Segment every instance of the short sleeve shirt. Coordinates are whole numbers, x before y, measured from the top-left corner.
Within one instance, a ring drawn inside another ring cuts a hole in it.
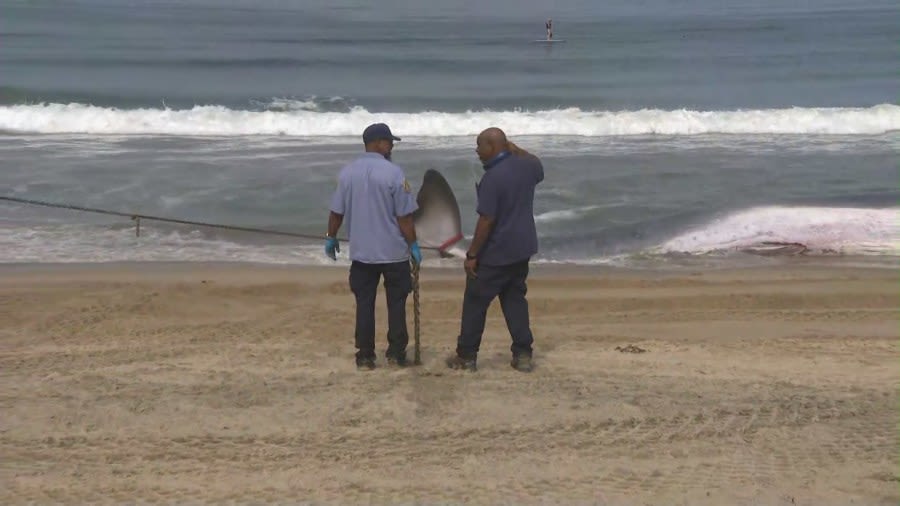
[[[535,157],[510,155],[485,171],[478,187],[477,213],[494,218],[494,224],[491,234],[479,254],[480,264],[498,266],[507,265],[530,259],[538,250],[538,244],[534,213],[534,198],[536,186],[544,179],[544,172],[541,162]]]
[[[347,227],[349,238],[349,256],[351,260],[367,263],[389,263],[409,261],[409,247],[399,228],[397,217],[409,215],[418,209],[416,199],[402,169],[379,154],[367,152],[340,170],[337,188],[331,197],[330,210],[344,216],[344,223]]]

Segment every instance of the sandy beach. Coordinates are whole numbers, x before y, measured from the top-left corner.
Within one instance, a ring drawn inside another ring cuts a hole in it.
[[[423,365],[406,369],[387,368],[383,360],[385,320],[383,291],[378,298],[378,370],[358,373],[353,363],[353,304],[345,269],[213,264],[9,265],[0,267],[0,502],[6,504],[163,502],[361,504],[897,504],[900,499],[898,271],[796,262],[774,267],[666,272],[577,268],[534,268],[529,293],[535,337],[535,371],[525,375],[509,367],[509,339],[497,302],[491,309],[477,373],[449,371],[442,360],[454,349],[463,286],[462,269],[424,269],[421,282]]]

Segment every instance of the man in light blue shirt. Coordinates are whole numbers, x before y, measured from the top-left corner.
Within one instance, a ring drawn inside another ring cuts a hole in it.
[[[406,300],[412,288],[409,257],[419,265],[421,256],[413,221],[413,213],[419,206],[402,169],[390,161],[394,141],[400,141],[384,123],[376,123],[366,128],[363,134],[365,153],[342,169],[338,178],[338,185],[331,200],[325,251],[330,258],[336,259],[336,253],[340,251],[337,233],[344,221],[348,223],[351,263],[349,283],[356,300],[355,344],[357,349],[356,362],[358,369],[375,369],[375,303],[379,280],[383,275],[388,309],[388,347],[385,354],[388,363],[400,366],[407,366],[406,351],[409,339],[406,322]]]

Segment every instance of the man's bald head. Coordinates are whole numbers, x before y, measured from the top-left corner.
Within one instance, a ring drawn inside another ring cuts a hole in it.
[[[507,143],[507,139],[505,133],[499,128],[495,127],[491,127],[484,130],[480,133],[478,137],[480,141],[488,142],[494,144],[503,144]]]
[[[505,134],[500,128],[495,127],[491,127],[482,131],[478,136],[476,140],[477,145],[476,152],[482,162],[486,162],[490,160],[500,153],[509,149],[509,144]]]

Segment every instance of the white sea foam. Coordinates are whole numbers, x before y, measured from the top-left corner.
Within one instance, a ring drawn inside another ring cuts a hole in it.
[[[66,104],[50,104],[0,106],[0,130],[9,132],[97,134],[101,135],[134,134],[197,136],[283,135],[305,137],[358,137],[365,126],[374,122],[387,122],[397,132],[410,137],[474,136],[488,125],[499,125],[511,135],[585,136],[590,137],[659,134],[667,135],[728,134],[832,134],[836,135],[877,134],[900,130],[900,105],[883,104],[865,108],[802,108],[720,111],[666,110],[649,109],[634,111],[585,111],[576,108],[534,111],[474,111],[454,113],[429,111],[409,113],[376,113],[356,106],[347,112],[320,112],[312,103],[290,104],[280,110],[253,111],[239,110],[213,105],[180,110],[170,109],[119,109],[74,103]]]
[[[551,223],[568,220],[575,219],[582,216],[589,211],[600,208],[600,206],[594,205],[589,206],[585,206],[569,209],[557,210],[541,213],[535,216],[535,221],[538,223]]]
[[[658,249],[663,252],[670,252],[699,254],[722,251],[734,251],[759,245],[768,242],[801,243],[814,252],[869,255],[900,255],[900,208],[874,209],[854,208],[806,207],[789,207],[773,206],[752,208],[733,213],[694,228],[662,244]]]

